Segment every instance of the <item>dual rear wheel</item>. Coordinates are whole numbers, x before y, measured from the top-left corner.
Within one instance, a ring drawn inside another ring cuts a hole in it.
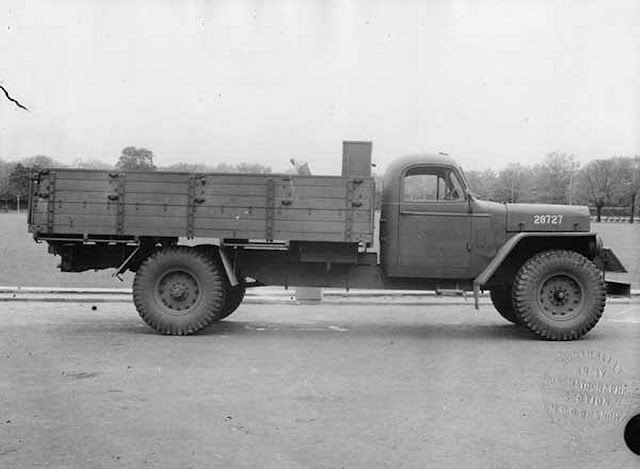
[[[210,251],[182,246],[172,246],[160,250],[151,255],[142,263],[137,272],[133,284],[133,300],[140,316],[147,324],[162,334],[171,335],[188,335],[228,316],[238,308],[244,297],[245,285],[231,286],[222,267],[217,259]]]

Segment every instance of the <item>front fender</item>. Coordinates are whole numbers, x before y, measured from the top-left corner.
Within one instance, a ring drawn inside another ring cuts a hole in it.
[[[571,247],[570,244],[575,245],[578,240],[582,240],[584,246],[588,246],[585,254],[595,255],[597,248],[597,237],[595,233],[575,232],[565,232],[561,233],[547,232],[521,232],[508,239],[485,268],[474,280],[473,285],[475,301],[475,308],[479,309],[479,295],[480,289],[488,283],[496,272],[505,262],[513,251],[523,242],[529,242],[537,239],[541,240],[538,247],[531,250],[530,254],[544,250],[556,248],[567,249]],[[561,242],[553,243],[554,239],[565,242]]]
[[[601,270],[609,272],[627,272],[623,265],[611,249],[602,248],[602,243],[595,233],[565,233],[519,233],[510,238],[498,251],[496,255],[480,274],[474,280],[473,284],[477,310],[479,302],[479,290],[487,284],[496,272],[507,260],[509,256],[523,241],[529,242],[539,238],[542,249],[533,249],[529,254],[549,249],[571,249],[579,239],[588,247],[584,253],[594,261]],[[606,281],[607,295],[616,296],[630,296],[630,285],[626,283]],[[554,238],[559,242],[552,242]]]
[[[570,232],[558,233],[549,232],[547,233],[543,232],[537,233],[523,232],[515,235],[508,239],[502,247],[498,251],[496,255],[480,274],[475,278],[474,283],[481,287],[487,284],[493,275],[503,263],[514,249],[524,240],[540,239],[548,242],[553,238],[566,240],[570,238],[573,241],[580,239],[590,242],[591,249],[595,252],[597,243],[597,238],[595,233],[590,233],[578,232],[574,233]],[[558,248],[566,248],[563,246],[558,246]],[[545,247],[543,250],[549,247]]]

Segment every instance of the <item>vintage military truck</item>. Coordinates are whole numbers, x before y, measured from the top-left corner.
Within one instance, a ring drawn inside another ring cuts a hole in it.
[[[498,312],[509,321],[528,328],[547,340],[570,340],[580,338],[596,325],[604,310],[606,293],[629,294],[629,285],[604,280],[604,271],[626,271],[613,253],[591,232],[588,208],[580,206],[506,204],[484,201],[474,196],[460,167],[449,156],[424,154],[399,157],[387,168],[383,186],[379,227],[376,221],[374,180],[371,176],[371,144],[367,142],[344,142],[342,176],[308,176],[265,174],[195,174],[164,172],[127,172],[69,169],[48,169],[35,172],[30,186],[29,229],[37,241],[47,241],[51,253],[61,256],[62,272],[117,268],[116,274],[134,271],[133,300],[141,318],[162,334],[188,335],[230,315],[242,302],[246,288],[264,285],[474,291],[477,308],[479,290],[488,290]],[[373,249],[377,236],[380,249]]]

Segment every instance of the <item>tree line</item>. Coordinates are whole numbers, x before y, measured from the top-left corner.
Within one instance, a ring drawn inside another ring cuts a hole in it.
[[[631,223],[638,214],[638,199],[640,191],[640,156],[628,157],[614,157],[595,159],[583,166],[579,165],[575,156],[564,153],[555,152],[547,155],[542,163],[531,165],[516,163],[510,164],[498,172],[490,169],[466,172],[472,191],[480,198],[499,202],[514,203],[547,203],[554,204],[589,205],[599,222],[604,213],[613,215],[630,217]]]
[[[498,172],[491,169],[466,172],[472,191],[482,199],[511,203],[524,203],[577,204],[590,206],[599,221],[603,213],[631,217],[631,221],[637,216],[640,187],[640,156],[603,158],[593,160],[581,167],[574,156],[565,153],[555,152],[547,155],[542,163],[531,165],[513,162]],[[69,166],[77,168],[98,169],[164,171],[271,173],[271,168],[265,165],[242,163],[234,164],[222,163],[213,166],[195,163],[178,163],[165,167],[157,167],[154,162],[155,156],[151,150],[130,146],[123,149],[114,164],[94,159],[77,159]],[[31,170],[44,167],[61,167],[66,166],[48,156],[39,155],[14,162],[0,160],[0,208],[16,207],[18,200],[26,201]],[[377,184],[381,189],[381,176],[375,174]]]

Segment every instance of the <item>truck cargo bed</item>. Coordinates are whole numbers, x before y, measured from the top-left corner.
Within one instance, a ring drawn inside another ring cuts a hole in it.
[[[368,177],[311,176],[202,173],[195,174],[168,172],[121,172],[100,170],[50,169],[34,174],[30,191],[29,228],[36,238],[70,235],[113,237],[131,236],[242,239],[273,241],[316,241],[360,243],[370,245],[373,239],[374,182]]]

